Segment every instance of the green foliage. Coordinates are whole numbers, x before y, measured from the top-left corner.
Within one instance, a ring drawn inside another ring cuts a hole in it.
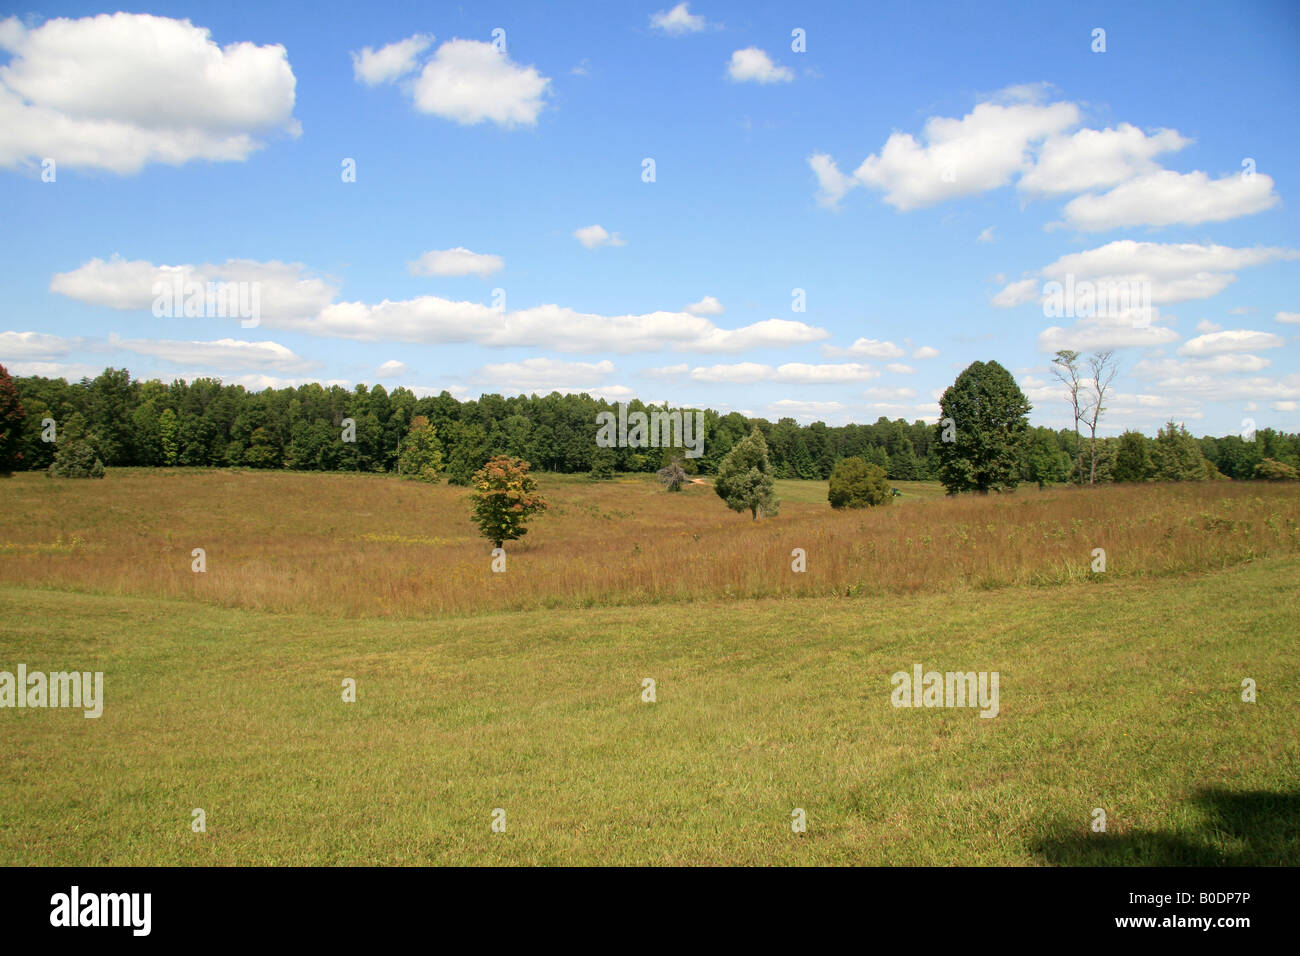
[[[22,460],[23,456],[21,449],[26,416],[15,385],[4,366],[0,364],[0,476],[8,477]]]
[[[516,540],[527,532],[526,523],[532,516],[545,510],[548,506],[537,490],[536,480],[529,474],[530,463],[507,456],[494,456],[473,477],[472,516],[482,535],[500,548],[505,540]]]
[[[1271,459],[1264,459],[1255,467],[1254,474],[1255,478],[1273,481],[1291,481],[1300,480],[1300,472],[1293,466]]]
[[[616,461],[616,456],[613,449],[601,447],[597,447],[591,456],[591,466],[588,476],[594,480],[608,480],[613,478]]]
[[[1200,446],[1183,425],[1169,421],[1158,433],[1152,447],[1153,478],[1159,481],[1204,481],[1206,477]]]
[[[892,501],[892,492],[884,469],[876,464],[869,463],[858,457],[848,457],[836,463],[829,480],[828,500],[833,509],[858,508],[888,504]]]
[[[423,415],[414,418],[400,448],[398,466],[398,473],[403,478],[434,483],[440,481],[443,465],[443,457],[442,448],[435,429]]]
[[[187,381],[132,380],[125,369],[107,369],[101,375],[74,383],[35,376],[12,378],[20,405],[26,413],[8,468],[46,471],[55,457],[56,443],[42,440],[44,419],[56,420],[60,440],[72,415],[82,415],[84,435],[105,465],[227,466],[397,473],[404,442],[414,417],[424,416],[435,431],[444,460],[443,474],[452,484],[467,485],[490,456],[506,454],[533,462],[538,469],[604,478],[619,472],[653,472],[669,464],[680,448],[598,448],[593,441],[599,412],[616,410],[609,402],[582,395],[483,396],[462,402],[447,393],[419,398],[406,388],[324,386],[317,383],[253,392],[206,377]],[[703,455],[680,462],[687,474],[715,475],[727,454],[757,428],[767,444],[772,477],[828,479],[836,461],[853,456],[882,466],[891,481],[942,478],[943,427],[900,419],[830,427],[819,421],[803,427],[788,417],[776,422],[704,409]],[[1262,428],[1248,439],[1236,434],[1197,442],[1204,458],[1230,479],[1250,479],[1264,457],[1300,468],[1300,435]],[[1032,429],[1018,467],[1022,481],[1067,481],[1053,462],[1061,453],[1076,461],[1083,459],[1071,430]],[[1108,462],[1114,480],[1133,480],[1118,456],[1122,440],[1098,439],[1097,481],[1106,481]],[[355,421],[355,441],[342,441],[340,422],[346,417]],[[628,403],[631,410],[651,408],[635,400]],[[956,437],[966,437],[958,420]]]
[[[940,398],[941,420],[935,431],[940,465],[939,478],[950,495],[971,489],[981,493],[1014,489],[1019,482],[1021,462],[1027,440],[1029,403],[1009,372],[996,362],[976,362],[968,366]],[[945,434],[954,440],[944,441]]]
[[[179,423],[175,412],[170,407],[164,409],[158,418],[159,439],[164,465],[174,466],[178,462],[179,452],[178,436],[179,432]]]
[[[1113,479],[1117,482],[1142,482],[1150,479],[1154,472],[1151,449],[1151,441],[1142,433],[1135,431],[1126,431],[1120,437],[1113,472]]]
[[[57,447],[53,462],[47,471],[48,476],[64,478],[103,478],[105,473],[104,465],[97,452],[93,438],[83,417],[75,413],[64,426],[58,436]]]
[[[1029,442],[1022,472],[1024,478],[1037,484],[1040,490],[1050,484],[1068,480],[1071,472],[1072,464],[1069,454],[1061,449],[1055,434],[1048,429],[1034,429]]]
[[[719,466],[714,483],[715,491],[733,511],[750,510],[752,519],[756,520],[760,511],[767,516],[776,516],[779,510],[779,502],[774,495],[775,487],[767,444],[760,430],[756,426],[750,435],[736,444]]]

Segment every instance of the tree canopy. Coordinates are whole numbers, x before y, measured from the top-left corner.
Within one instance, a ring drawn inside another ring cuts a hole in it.
[[[941,420],[936,429],[939,464],[939,479],[950,494],[971,490],[983,493],[1013,489],[1019,484],[1029,430],[1028,415],[1031,405],[1009,372],[995,361],[983,362],[976,361],[966,368],[940,398]]]

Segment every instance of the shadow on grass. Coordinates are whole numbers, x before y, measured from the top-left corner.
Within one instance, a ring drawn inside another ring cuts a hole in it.
[[[1204,813],[1202,828],[1190,834],[1159,831],[1139,831],[1120,834],[1094,833],[1077,825],[1056,825],[1030,849],[1046,862],[1059,865],[1100,866],[1300,866],[1300,791],[1281,792],[1259,791],[1241,792],[1209,787],[1198,791],[1192,800]]]

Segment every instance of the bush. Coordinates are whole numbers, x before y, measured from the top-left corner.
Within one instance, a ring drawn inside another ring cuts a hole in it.
[[[858,508],[888,504],[892,499],[892,493],[887,481],[887,471],[879,465],[868,463],[859,457],[849,457],[837,462],[831,474],[828,498],[832,508]]]
[[[1266,458],[1256,465],[1254,471],[1254,478],[1275,481],[1287,481],[1300,480],[1300,472],[1295,468],[1285,463]]]
[[[91,444],[84,440],[69,440],[65,445],[61,444],[47,473],[49,476],[69,478],[104,478],[105,470],[102,461],[97,457]]]

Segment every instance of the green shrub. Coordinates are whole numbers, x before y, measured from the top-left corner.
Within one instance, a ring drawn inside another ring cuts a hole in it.
[[[878,465],[869,463],[858,457],[848,457],[836,463],[830,477],[828,500],[833,508],[858,508],[887,504],[893,499],[885,469]]]
[[[75,478],[104,478],[105,470],[101,460],[97,457],[91,444],[84,440],[69,440],[65,443],[60,443],[53,462],[50,466],[47,474],[54,477]]]
[[[1254,478],[1276,481],[1300,480],[1300,472],[1295,468],[1285,463],[1272,459],[1266,458],[1256,465],[1254,471]]]

